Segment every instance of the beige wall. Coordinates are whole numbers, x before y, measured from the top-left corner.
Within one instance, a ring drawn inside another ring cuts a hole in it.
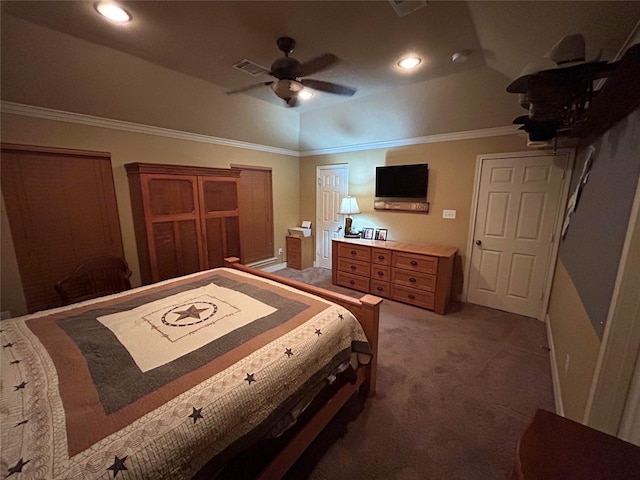
[[[140,280],[128,185],[124,164],[135,162],[178,164],[229,168],[230,163],[271,167],[273,172],[275,249],[284,248],[287,228],[300,222],[299,174],[299,162],[297,157],[158,136],[28,117],[24,116],[2,114],[1,142],[110,152],[124,246],[125,256],[133,271],[132,283],[139,286]],[[24,300],[16,296],[16,285],[20,284],[19,275],[16,268],[15,258],[3,207],[2,212],[2,283],[0,287],[2,292],[1,309],[11,311],[13,315],[25,313]]]
[[[571,279],[562,262],[558,261],[556,267],[548,311],[549,322],[552,336],[550,347],[554,349],[556,365],[551,367],[557,370],[562,406],[564,415],[577,421],[581,421],[585,410],[598,357],[601,343],[592,326],[586,311]]]
[[[353,228],[374,227],[388,228],[388,239],[439,244],[460,248],[460,255],[456,278],[457,292],[461,293],[462,266],[466,260],[466,252],[471,214],[471,207],[477,156],[481,154],[526,151],[526,139],[517,135],[503,136],[423,144],[412,146],[326,155],[309,156],[300,158],[300,181],[301,217],[306,218],[315,218],[315,192],[316,166],[343,163],[349,164],[349,194],[357,198],[362,214],[354,216]],[[429,163],[429,176],[428,199],[430,206],[429,214],[406,213],[374,210],[373,205],[375,193],[375,166],[418,163]],[[442,219],[442,209],[453,209],[458,212],[455,220]]]
[[[560,244],[558,258],[548,312],[548,321],[553,349],[556,359],[555,369],[564,415],[617,436],[629,386],[640,348],[640,336],[632,333],[640,321],[637,314],[638,280],[630,276],[620,276],[625,266],[620,263],[633,261],[624,257],[625,241],[631,236],[629,229],[631,220],[636,221],[632,214],[640,177],[640,109],[636,109],[597,138],[584,142],[582,147],[593,146],[595,151],[588,181],[581,192],[579,204],[573,213],[567,234]],[[584,162],[584,155],[579,151],[572,184],[576,184]],[[617,292],[635,292],[629,297],[620,297]]]

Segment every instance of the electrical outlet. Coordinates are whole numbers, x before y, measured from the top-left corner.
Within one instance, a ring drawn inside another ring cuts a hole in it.
[[[456,210],[443,210],[442,218],[449,219],[455,219],[456,217]]]
[[[282,255],[283,253],[283,248],[279,248],[278,251],[278,255]]]

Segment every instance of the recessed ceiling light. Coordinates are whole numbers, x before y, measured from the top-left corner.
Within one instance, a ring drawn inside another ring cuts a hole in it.
[[[115,3],[111,2],[98,2],[95,7],[98,12],[106,18],[115,22],[121,23],[130,21],[132,17],[128,12]]]
[[[398,65],[402,68],[406,69],[410,69],[414,68],[422,62],[421,58],[413,56],[409,56],[402,59],[398,62]]]

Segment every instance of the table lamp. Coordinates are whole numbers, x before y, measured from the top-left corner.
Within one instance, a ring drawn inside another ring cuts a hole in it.
[[[347,238],[358,238],[361,234],[351,231],[352,221],[351,215],[361,213],[355,197],[347,196],[342,199],[340,210],[338,214],[346,215],[345,220],[345,232],[344,236]]]

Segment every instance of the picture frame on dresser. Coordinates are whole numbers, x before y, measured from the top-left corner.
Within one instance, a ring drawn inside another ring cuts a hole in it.
[[[386,241],[387,239],[388,233],[388,229],[384,229],[378,228],[375,232],[375,240]]]
[[[367,239],[373,239],[374,237],[374,228],[370,227],[366,227],[368,228],[363,228],[362,233],[362,238]]]

